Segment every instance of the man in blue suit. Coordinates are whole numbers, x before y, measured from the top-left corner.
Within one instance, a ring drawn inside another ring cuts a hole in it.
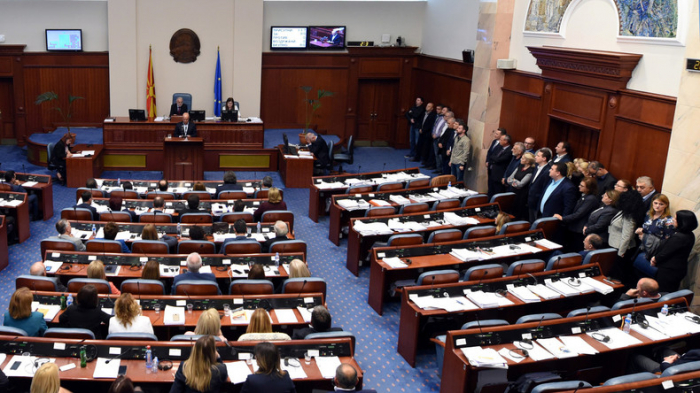
[[[539,214],[538,206],[544,191],[544,189],[549,180],[548,174],[551,166],[549,162],[551,160],[552,154],[551,150],[547,148],[540,148],[535,155],[535,162],[537,166],[531,182],[528,193],[528,199],[529,221],[533,222],[538,218]]]
[[[559,162],[553,163],[549,173],[550,181],[545,189],[539,204],[539,209],[541,213],[541,217],[551,217],[557,214],[564,216],[571,214],[575,206],[577,198],[577,192],[576,188],[569,179],[565,177],[567,170],[566,164]]]
[[[187,258],[187,266],[188,272],[175,276],[173,280],[172,293],[175,296],[176,284],[185,280],[210,281],[216,284],[216,276],[212,273],[198,273],[202,265],[202,261],[201,256],[197,253],[190,253]],[[218,289],[219,296],[221,293],[220,289]]]

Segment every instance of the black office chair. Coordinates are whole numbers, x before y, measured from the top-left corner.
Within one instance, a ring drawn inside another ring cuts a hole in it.
[[[333,155],[333,160],[339,164],[338,171],[339,173],[343,173],[342,165],[345,164],[352,165],[354,161],[354,139],[352,135],[348,138],[348,147],[346,151],[338,153]]]

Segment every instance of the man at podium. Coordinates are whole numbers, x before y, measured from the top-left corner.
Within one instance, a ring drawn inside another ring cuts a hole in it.
[[[184,113],[183,116],[182,122],[177,123],[174,134],[175,137],[196,137],[197,135],[196,126],[194,122],[190,122],[190,117],[189,113]]]

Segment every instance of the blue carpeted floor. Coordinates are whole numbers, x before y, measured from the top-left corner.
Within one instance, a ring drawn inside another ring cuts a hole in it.
[[[309,246],[308,257],[310,269],[313,275],[324,278],[328,283],[328,305],[333,317],[333,324],[352,332],[357,338],[356,358],[365,373],[365,387],[375,389],[380,392],[426,392],[439,391],[440,380],[437,373],[434,350],[430,349],[419,353],[416,369],[411,368],[397,352],[399,313],[399,302],[388,303],[383,316],[378,316],[367,304],[369,269],[364,266],[359,277],[354,277],[345,267],[347,248],[346,240],[338,248],[328,240],[328,217],[322,218],[318,224],[308,218],[309,189],[285,189],[285,200],[290,210],[295,211],[295,228],[297,238],[305,240]],[[31,222],[31,237],[27,242],[9,247],[10,267],[0,272],[0,311],[5,311],[14,288],[16,276],[27,272],[31,263],[40,260],[39,241],[55,234],[54,225],[60,215],[60,209],[74,205],[75,189],[54,184],[54,217],[48,221]],[[403,157],[408,151],[377,147],[355,148],[355,164],[344,168],[348,172],[364,172],[404,168],[406,163]],[[48,173],[47,169],[29,164],[26,158],[26,150],[15,146],[0,146],[1,169],[38,173]],[[104,178],[158,179],[162,175],[158,172],[141,172],[109,171],[102,174]],[[290,137],[290,141],[295,141],[299,130],[265,130],[265,147],[270,148],[282,142],[281,133],[286,132]],[[278,172],[239,172],[239,179],[259,179],[266,175],[272,176],[276,185],[282,185]],[[98,137],[94,129],[71,129],[79,134],[77,143],[94,143]],[[221,179],[224,172],[205,172],[205,179]],[[338,138],[333,136],[323,138],[337,142]],[[60,136],[64,131],[56,131],[54,138]],[[47,139],[43,144],[54,140]]]

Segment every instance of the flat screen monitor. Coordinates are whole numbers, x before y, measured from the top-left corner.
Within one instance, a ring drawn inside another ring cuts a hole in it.
[[[280,26],[271,26],[271,33],[270,50],[301,50],[306,49],[307,45],[308,27]]]
[[[129,117],[130,121],[146,121],[146,119],[145,110],[137,109],[129,109]]]
[[[45,29],[46,41],[46,47],[47,51],[61,51],[78,52],[83,50],[82,29]]]
[[[238,111],[234,110],[222,110],[221,119],[222,121],[233,122],[237,122],[238,120]]]
[[[308,44],[308,48],[311,49],[323,50],[344,49],[345,45],[346,30],[345,26],[310,26],[308,35],[309,39]]]
[[[192,110],[188,113],[190,113],[191,120],[197,122],[201,122],[205,121],[205,110]]]

